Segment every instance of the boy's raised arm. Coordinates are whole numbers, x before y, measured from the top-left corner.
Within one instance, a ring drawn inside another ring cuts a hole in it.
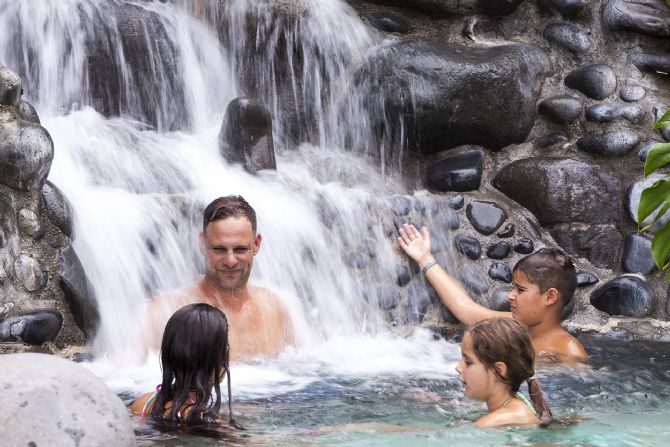
[[[484,319],[496,317],[512,317],[510,312],[500,312],[489,309],[474,302],[462,286],[447,273],[435,260],[431,252],[430,236],[427,228],[423,227],[420,233],[413,225],[404,224],[399,230],[400,236],[398,240],[401,247],[412,259],[416,261],[427,279],[445,306],[464,324],[470,325]]]

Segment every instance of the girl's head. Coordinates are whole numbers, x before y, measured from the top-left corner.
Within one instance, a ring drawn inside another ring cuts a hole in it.
[[[197,422],[215,420],[218,416],[221,402],[220,391],[220,382],[226,374],[228,378],[229,406],[231,420],[233,419],[231,406],[229,362],[228,326],[226,317],[222,311],[208,304],[198,303],[185,306],[173,314],[166,324],[161,346],[161,362],[163,373],[161,388],[151,412],[152,416],[175,421],[180,420]],[[166,413],[165,404],[171,401],[173,405]],[[189,411],[183,411],[183,406],[190,406]],[[212,387],[216,396],[212,399]]]
[[[491,374],[490,379],[499,381],[509,386],[512,393],[518,391],[521,385],[525,380],[534,375],[534,350],[527,330],[524,324],[509,318],[491,318],[477,323],[470,327],[464,336],[462,346],[462,358],[459,364],[459,374],[465,377],[465,370],[475,366]],[[466,383],[466,392],[476,393],[478,392]],[[469,384],[476,386],[479,382]],[[478,398],[474,395],[469,397]]]

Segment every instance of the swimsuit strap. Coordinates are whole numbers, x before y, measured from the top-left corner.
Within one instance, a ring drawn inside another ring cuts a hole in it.
[[[535,416],[537,413],[532,403],[519,391],[517,391],[514,396],[519,399],[528,406]]]
[[[159,393],[158,391],[146,401],[144,406],[140,415],[141,418],[145,418],[147,415],[147,410],[158,395]]]

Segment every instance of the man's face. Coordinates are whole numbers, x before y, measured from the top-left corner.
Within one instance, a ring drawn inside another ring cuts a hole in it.
[[[545,301],[545,294],[540,293],[539,287],[535,284],[529,282],[527,277],[523,272],[515,271],[513,278],[513,288],[508,297],[510,305],[510,309],[515,319],[529,326],[533,326],[542,321],[543,314],[546,310]]]
[[[252,268],[253,258],[260,248],[261,236],[253,231],[251,223],[246,217],[231,217],[211,222],[207,225],[205,232],[200,234],[200,248],[205,257],[206,271],[205,275],[207,280],[219,289],[236,290],[246,285]]]

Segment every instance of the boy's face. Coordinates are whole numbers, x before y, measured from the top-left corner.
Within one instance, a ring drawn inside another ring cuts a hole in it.
[[[530,327],[540,323],[543,319],[547,304],[547,297],[548,291],[544,293],[540,293],[539,287],[535,284],[531,283],[523,272],[515,271],[513,278],[513,288],[508,297],[510,308],[514,318]]]

